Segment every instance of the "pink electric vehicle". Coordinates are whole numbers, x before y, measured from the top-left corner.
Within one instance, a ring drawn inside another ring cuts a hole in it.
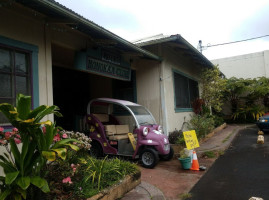
[[[92,140],[91,154],[99,158],[105,154],[125,156],[130,156],[134,159],[139,158],[143,166],[147,168],[153,168],[158,163],[159,159],[170,160],[173,156],[174,152],[169,143],[168,138],[163,132],[162,127],[158,125],[150,112],[144,107],[138,104],[127,101],[107,98],[98,98],[89,102],[87,109],[86,126],[88,135]]]

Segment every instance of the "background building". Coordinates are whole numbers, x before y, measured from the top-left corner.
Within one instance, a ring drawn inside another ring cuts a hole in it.
[[[269,77],[269,50],[266,50],[266,51],[236,56],[218,59],[212,60],[210,61],[215,64],[213,65],[218,65],[222,73],[228,78],[232,77],[241,78],[255,78],[264,76],[265,77]]]

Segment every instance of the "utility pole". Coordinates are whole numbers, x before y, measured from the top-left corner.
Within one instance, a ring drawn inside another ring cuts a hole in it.
[[[199,40],[198,47],[197,47],[201,54],[202,54],[203,48],[202,44],[202,40]]]

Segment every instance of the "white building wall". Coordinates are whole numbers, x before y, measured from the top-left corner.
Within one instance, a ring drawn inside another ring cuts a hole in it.
[[[168,126],[167,128],[168,132],[171,132],[175,130],[175,129],[180,130],[185,118],[185,121],[189,121],[191,118],[191,114],[193,114],[193,112],[176,112],[175,109],[175,97],[174,90],[173,69],[174,69],[181,72],[186,75],[190,77],[191,77],[197,81],[199,81],[199,74],[200,70],[199,69],[194,67],[192,63],[186,57],[182,55],[179,55],[179,52],[176,52],[171,49],[167,47],[165,47],[163,51],[164,51],[164,55],[165,59],[163,62],[164,67],[165,71],[164,72],[163,79],[165,87],[165,100],[167,112],[167,118]]]
[[[265,77],[269,77],[269,52],[268,50],[266,51],[249,54],[242,55],[219,59],[211,60],[212,63],[219,66],[219,68],[222,72],[227,78],[234,77],[247,79],[248,78],[255,78],[265,76]]]
[[[34,16],[34,13],[30,13],[24,12],[24,16],[15,10],[1,9],[0,18],[6,20],[0,20],[0,27],[6,27],[0,29],[0,35],[10,39],[20,41],[29,44],[34,45],[38,47],[38,61],[39,95],[39,104],[52,105],[53,102],[52,97],[52,89],[51,66],[51,58],[50,37],[46,29],[45,24],[41,22],[42,16]]]

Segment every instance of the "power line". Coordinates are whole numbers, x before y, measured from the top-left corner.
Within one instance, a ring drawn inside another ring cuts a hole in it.
[[[242,42],[253,40],[261,38],[268,37],[269,35],[262,35],[264,36],[255,37],[247,39],[241,40],[230,42],[217,44],[213,45],[209,44],[206,46],[202,46],[202,42],[200,39],[198,45],[198,50],[202,53],[203,50],[209,47],[213,47],[218,46],[232,44]]]

